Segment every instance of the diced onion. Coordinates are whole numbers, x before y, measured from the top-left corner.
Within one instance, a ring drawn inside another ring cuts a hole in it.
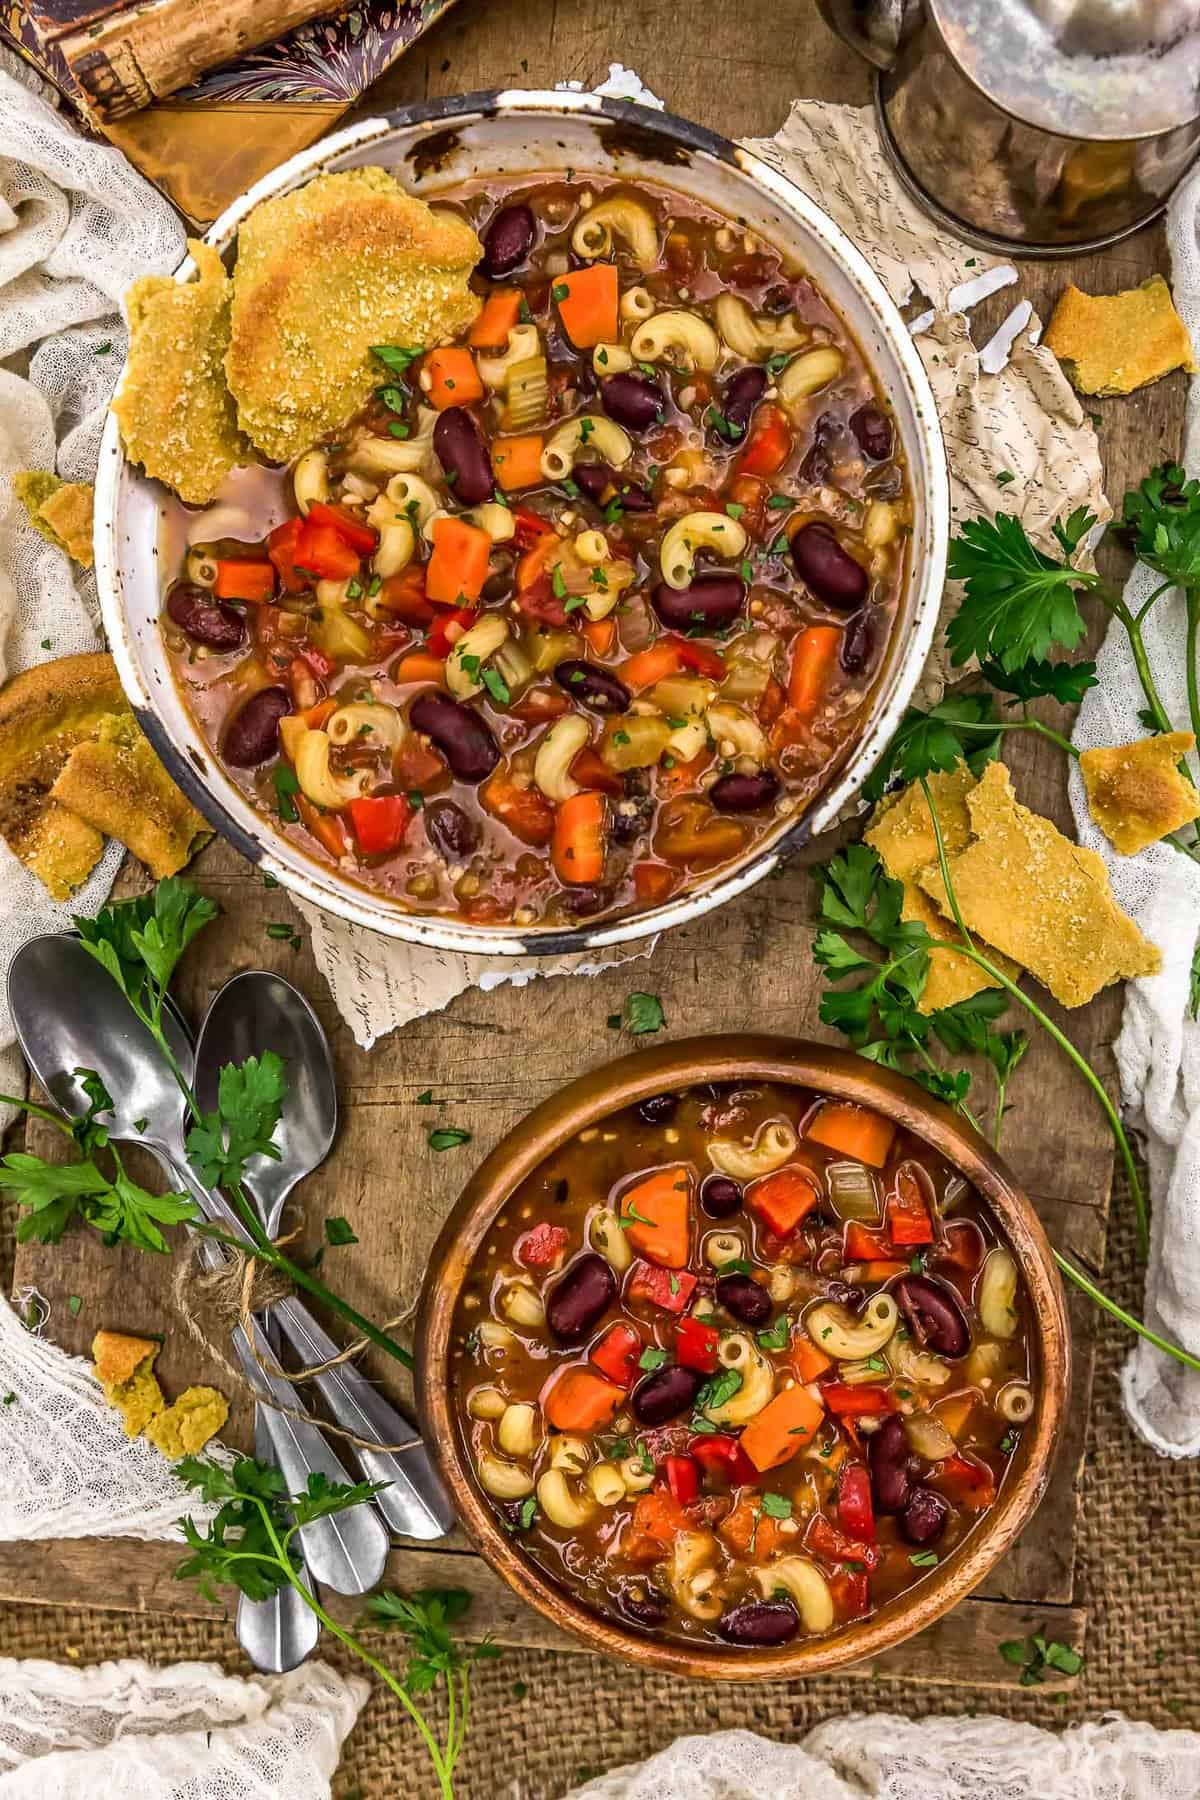
[[[846,1161],[832,1164],[827,1171],[831,1203],[839,1219],[873,1223],[879,1222],[879,1204],[874,1180],[869,1170],[862,1163]]]

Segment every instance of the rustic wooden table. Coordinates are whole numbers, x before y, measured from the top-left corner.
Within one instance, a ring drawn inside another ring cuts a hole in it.
[[[193,874],[225,910],[186,963],[180,996],[194,1019],[232,972],[273,967],[297,981],[318,1007],[333,1041],[345,1120],[332,1159],[302,1190],[309,1245],[315,1249],[325,1215],[346,1215],[360,1242],[330,1253],[342,1291],[372,1317],[394,1316],[415,1300],[432,1239],[469,1170],[531,1106],[570,1078],[626,1049],[605,1023],[633,988],[660,995],[672,1035],[745,1027],[819,1038],[810,882],[799,866],[659,943],[652,958],[595,977],[463,993],[444,1013],[417,1020],[366,1054],[355,1048],[306,952],[267,935],[270,923],[295,919],[284,893],[272,890],[222,842],[201,855]],[[677,8],[613,0],[600,12],[568,0],[464,0],[371,95],[372,109],[447,93],[575,79],[593,86],[618,56],[676,111],[736,138],[775,132],[797,94],[862,105],[869,96],[864,70],[822,25],[810,0],[703,1],[684,22]],[[1055,1638],[1082,1646],[1087,1628],[1074,1531],[1091,1386],[1093,1316],[1072,1294],[1077,1373],[1065,1444],[1039,1520],[977,1594],[921,1639],[878,1661],[879,1669],[923,1680],[1000,1686],[1017,1680],[995,1646],[1046,1622]],[[1045,1040],[1035,1041],[1015,1083],[1006,1143],[1053,1239],[1095,1268],[1103,1263],[1112,1167],[1111,1145],[1092,1098]],[[84,1350],[99,1326],[167,1334],[160,1366],[169,1392],[207,1375],[173,1314],[166,1264],[71,1237],[61,1249],[21,1248],[15,1287],[35,1287],[51,1301],[50,1333],[71,1350]],[[0,1598],[202,1616],[218,1609],[170,1578],[177,1553],[167,1548],[85,1540],[0,1550]],[[452,1581],[475,1594],[471,1626],[510,1643],[578,1649],[515,1599],[457,1534],[434,1549],[395,1549],[388,1577],[400,1587]],[[1111,495],[1181,443],[1184,390],[1179,376],[1128,400],[1101,404],[1098,426]],[[1095,292],[1129,287],[1166,264],[1162,232],[1151,228],[1102,256],[1021,268],[1021,289],[1043,316],[1068,278]],[[1059,753],[1025,739],[1012,759],[1023,799],[1071,828]],[[1072,1038],[1107,1074],[1120,997],[1113,990],[1067,1020]],[[415,1102],[428,1089],[438,1098],[437,1120],[469,1128],[471,1145],[439,1156],[426,1147],[431,1111]],[[231,1435],[248,1444],[246,1408],[236,1408]],[[392,1363],[371,1369],[402,1400]],[[996,318],[1012,303],[1012,289],[996,299]]]

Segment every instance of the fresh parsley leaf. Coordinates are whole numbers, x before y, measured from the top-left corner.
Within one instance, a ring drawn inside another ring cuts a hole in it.
[[[933,772],[949,772],[963,760],[977,776],[999,751],[1000,734],[991,696],[985,693],[949,694],[928,711],[909,708],[882,758],[871,773],[863,789],[864,798],[873,803],[879,799],[894,778],[909,783]]]
[[[761,1509],[763,1514],[776,1519],[791,1519],[793,1510],[793,1504],[790,1498],[771,1491],[763,1492]]]
[[[76,1217],[101,1233],[109,1243],[126,1242],[137,1248],[163,1253],[169,1249],[160,1228],[196,1218],[194,1203],[183,1194],[151,1195],[130,1179],[119,1165],[110,1177],[91,1158],[58,1166],[26,1153],[14,1152],[0,1159],[0,1190],[11,1192],[19,1205],[29,1212],[16,1223],[17,1242],[57,1243]]]
[[[641,1354],[638,1363],[639,1368],[647,1372],[659,1369],[669,1363],[671,1359],[669,1353],[665,1350],[653,1347],[647,1347]]]
[[[1031,542],[1020,520],[1000,513],[994,520],[978,519],[966,522],[949,550],[948,575],[965,583],[965,598],[948,626],[946,636],[953,664],[960,665],[973,657],[997,660],[1005,671],[1012,671],[1033,660],[1046,658],[1055,646],[1072,651],[1086,633],[1076,590],[1096,586],[1099,577],[1047,556]],[[1075,514],[1055,531],[1070,555],[1087,529]]]
[[[189,1131],[186,1142],[190,1162],[207,1186],[231,1186],[240,1182],[246,1161],[255,1154],[279,1160],[279,1151],[273,1140],[287,1088],[282,1059],[273,1051],[265,1051],[261,1057],[250,1057],[240,1064],[227,1064],[219,1070],[217,1110],[204,1115]]]
[[[434,1151],[441,1152],[471,1142],[471,1133],[458,1128],[444,1127],[432,1130],[428,1135],[427,1143]]]
[[[790,1339],[791,1321],[788,1314],[782,1313],[771,1327],[757,1333],[757,1342],[761,1347],[771,1349],[786,1349]]]
[[[1142,561],[1177,586],[1200,589],[1200,482],[1187,479],[1184,470],[1176,464],[1165,464],[1155,469],[1137,488],[1125,494],[1123,520],[1131,537],[1133,549]]]
[[[300,791],[299,782],[294,770],[287,764],[281,763],[276,767],[272,778],[276,796],[277,811],[281,820],[286,823],[296,823],[300,817],[292,797]]]
[[[647,1035],[656,1033],[664,1028],[667,1022],[660,999],[655,995],[643,992],[634,992],[627,998],[623,1011],[623,1024],[632,1035]]]
[[[135,899],[106,907],[93,919],[76,916],[73,921],[86,950],[104,967],[134,1006],[146,1010],[154,1003],[154,987],[166,988],[184,951],[200,930],[219,915],[219,906],[183,879],[172,877],[160,881],[153,890]]]
[[[1067,662],[1063,661],[1032,660],[1012,670],[1007,670],[997,660],[989,659],[981,664],[981,674],[993,686],[1023,702],[1048,697],[1064,705],[1077,705],[1088,690],[1096,685],[1096,664],[1092,661]]]
[[[931,1550],[912,1554],[909,1558],[910,1564],[915,1567],[932,1567],[938,1564],[939,1558],[937,1553]]]
[[[68,1296],[67,1302],[68,1310],[72,1317],[78,1317],[83,1305],[82,1297],[75,1294]]]
[[[724,1369],[710,1377],[703,1383],[696,1396],[695,1409],[697,1413],[710,1413],[723,1405],[740,1391],[743,1385],[743,1378],[740,1372],[734,1369]]]
[[[416,346],[370,345],[370,352],[388,370],[398,376],[403,376],[414,361],[424,354],[424,347]]]
[[[342,1216],[325,1217],[324,1231],[327,1244],[333,1247],[355,1244],[360,1241],[347,1219]]]

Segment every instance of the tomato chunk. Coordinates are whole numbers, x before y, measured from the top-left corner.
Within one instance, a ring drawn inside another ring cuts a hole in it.
[[[831,1382],[823,1385],[820,1391],[827,1407],[837,1417],[850,1419],[892,1412],[897,1408],[896,1400],[890,1391],[878,1385]]]
[[[839,1473],[837,1485],[837,1506],[839,1523],[848,1536],[861,1543],[872,1544],[877,1538],[869,1472],[863,1463],[851,1463],[845,1465]]]
[[[604,1374],[619,1385],[626,1388],[633,1387],[639,1376],[639,1358],[643,1349],[643,1340],[637,1331],[623,1323],[613,1324],[590,1353],[591,1359]]]
[[[391,853],[400,847],[414,812],[412,805],[402,794],[363,797],[350,801],[348,810],[359,847],[365,855]]]
[[[664,1472],[671,1495],[682,1507],[699,1498],[700,1480],[700,1471],[698,1463],[689,1455],[667,1455],[664,1460]]]
[[[678,1314],[683,1313],[689,1305],[697,1284],[697,1277],[683,1269],[677,1270],[658,1266],[639,1260],[634,1263],[628,1278],[627,1293],[631,1299],[644,1299],[667,1311]]]
[[[719,1475],[732,1487],[746,1484],[756,1480],[758,1473],[736,1438],[720,1433],[693,1437],[688,1445],[690,1453],[706,1473]]]
[[[680,1364],[706,1375],[715,1373],[718,1367],[718,1349],[720,1338],[717,1328],[693,1316],[681,1320],[677,1330],[676,1357]]]
[[[881,1561],[881,1551],[871,1543],[858,1540],[841,1532],[820,1512],[813,1515],[806,1530],[804,1544],[815,1555],[827,1562],[859,1564],[873,1570]]]
[[[569,1234],[566,1228],[543,1221],[536,1225],[519,1239],[514,1248],[515,1258],[529,1268],[547,1268],[557,1263],[561,1258],[569,1241]]]
[[[894,1187],[887,1197],[885,1208],[891,1240],[898,1247],[918,1246],[932,1243],[934,1234],[931,1216],[920,1177],[911,1166],[902,1165],[897,1172]]]

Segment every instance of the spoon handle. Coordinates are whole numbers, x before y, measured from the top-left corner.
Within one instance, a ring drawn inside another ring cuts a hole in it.
[[[374,1501],[394,1533],[429,1541],[446,1535],[456,1522],[454,1508],[415,1429],[372,1385],[351,1361],[312,1377],[336,1421],[362,1438],[371,1438],[382,1444],[409,1444],[413,1447],[398,1454],[355,1446],[353,1453],[367,1479],[391,1484]],[[310,1363],[324,1362],[337,1355],[340,1348],[299,1301],[291,1296],[271,1308],[270,1318],[277,1321],[299,1355]]]
[[[291,1585],[284,1585],[266,1600],[255,1601],[242,1594],[239,1598],[236,1620],[237,1639],[255,1668],[263,1672],[284,1673],[298,1666],[315,1649],[320,1633],[320,1622]],[[274,1454],[263,1411],[260,1407],[255,1415],[255,1455],[260,1462],[271,1463]],[[311,1576],[305,1567],[304,1578],[311,1587]],[[303,1560],[303,1547],[296,1545]]]

